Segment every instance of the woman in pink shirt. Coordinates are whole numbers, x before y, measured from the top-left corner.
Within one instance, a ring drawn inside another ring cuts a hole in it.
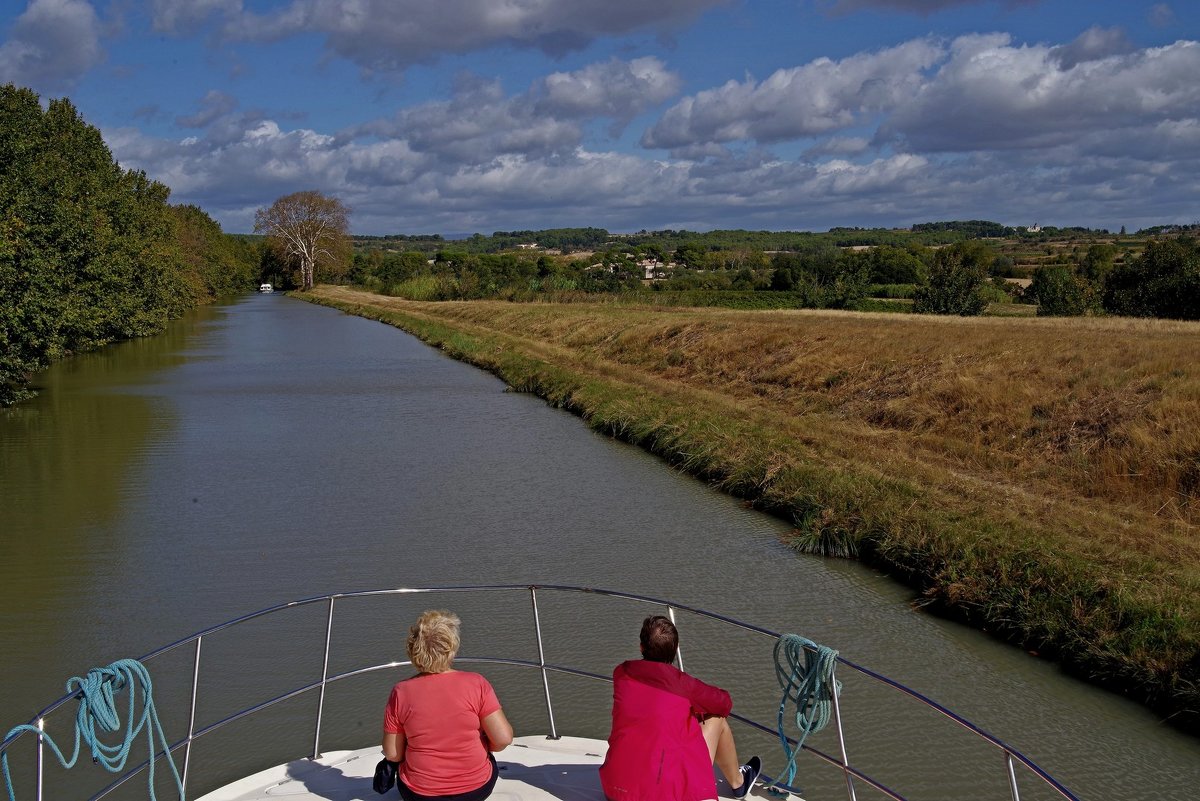
[[[599,774],[604,793],[608,801],[704,801],[717,798],[714,763],[727,779],[733,798],[744,798],[762,770],[757,756],[740,766],[727,718],[733,708],[730,693],[693,677],[673,666],[678,647],[678,633],[672,621],[660,615],[645,618],[639,638],[643,659],[623,662],[614,669],[612,723],[608,750]]]
[[[407,641],[407,653],[418,674],[394,685],[385,708],[382,745],[385,759],[398,764],[397,786],[404,801],[481,801],[491,794],[499,772],[491,752],[503,750],[512,741],[513,733],[490,682],[477,673],[454,670],[452,664],[460,645],[460,619],[451,612],[425,611],[411,628]]]

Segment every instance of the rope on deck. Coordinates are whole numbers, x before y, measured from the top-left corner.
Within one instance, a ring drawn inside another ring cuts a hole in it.
[[[777,718],[777,732],[787,760],[786,774],[782,771],[768,789],[784,784],[794,786],[796,771],[796,760],[808,736],[823,729],[831,719],[833,694],[841,695],[841,683],[834,679],[834,667],[839,652],[795,634],[783,634],[774,647],[775,672],[782,691]],[[786,733],[785,718],[790,703],[794,708],[793,719],[798,732],[794,749]]]
[[[43,738],[65,769],[75,766],[81,750],[81,742],[85,742],[91,750],[92,760],[114,774],[123,770],[135,738],[145,731],[149,749],[148,788],[151,801],[157,801],[154,790],[155,763],[157,759],[155,738],[161,742],[161,751],[173,774],[180,801],[186,801],[181,778],[175,765],[153,701],[151,677],[142,662],[132,659],[121,659],[103,668],[92,668],[84,678],[72,677],[66,684],[67,692],[80,695],[76,718],[74,751],[68,760],[50,735],[30,724],[19,725],[9,731],[5,739],[21,731],[30,731]],[[128,691],[128,711],[124,736],[119,743],[111,744],[102,742],[97,727],[104,732],[116,732],[122,726],[117,709],[117,696],[123,689]],[[6,751],[0,757],[0,767],[3,773],[9,801],[16,801]],[[140,715],[136,714],[139,688],[142,703]]]

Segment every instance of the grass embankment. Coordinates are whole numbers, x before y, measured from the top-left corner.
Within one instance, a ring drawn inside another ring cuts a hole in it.
[[[919,587],[924,601],[1062,662],[1091,680],[1131,694],[1188,729],[1200,727],[1200,324],[1109,319],[965,319],[922,316],[478,302],[419,303],[323,286],[305,298],[399,326],[451,354],[496,373],[514,387],[581,414],[595,428],[643,446],[682,467],[795,522],[794,543],[803,551],[860,556]]]

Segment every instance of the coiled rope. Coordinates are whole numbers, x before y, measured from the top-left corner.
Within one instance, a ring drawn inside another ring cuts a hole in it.
[[[834,679],[834,670],[838,652],[795,634],[783,634],[774,647],[775,671],[782,693],[777,716],[777,731],[787,760],[786,783],[783,771],[767,789],[773,788],[781,784],[792,786],[796,776],[796,760],[808,736],[825,728],[831,718],[833,694],[841,695],[841,683]],[[795,708],[793,719],[798,732],[794,749],[785,730],[785,717],[790,703]]]
[[[171,769],[181,801],[186,801],[181,778],[175,765],[153,702],[150,674],[141,662],[131,659],[121,659],[103,668],[91,669],[84,678],[72,677],[66,684],[67,693],[79,693],[79,704],[76,717],[74,751],[69,759],[65,758],[62,751],[50,736],[33,725],[23,724],[10,729],[4,740],[21,731],[30,731],[43,737],[64,768],[69,769],[75,765],[81,750],[81,741],[86,743],[91,750],[93,762],[101,765],[114,774],[123,770],[134,740],[145,730],[149,749],[148,787],[151,801],[157,801],[154,790],[155,763],[157,759],[155,737],[161,742],[161,751]],[[116,706],[116,696],[123,690],[129,690],[128,712],[124,738],[117,744],[108,744],[101,741],[97,726],[104,732],[115,732],[122,726]],[[16,801],[10,773],[7,750],[0,759],[9,801]],[[136,714],[138,690],[142,703],[140,716]]]

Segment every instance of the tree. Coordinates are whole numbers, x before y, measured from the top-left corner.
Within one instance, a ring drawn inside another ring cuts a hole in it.
[[[1094,304],[1092,298],[1093,292],[1089,283],[1067,265],[1045,265],[1037,268],[1026,294],[1038,303],[1037,315],[1042,316],[1078,316],[1086,314]]]
[[[348,233],[348,208],[337,198],[325,196],[315,190],[307,190],[280,197],[269,207],[257,210],[255,217],[255,232],[266,234],[271,247],[285,259],[298,267],[300,274],[300,286],[302,290],[311,289],[315,282],[316,270],[320,267],[335,274],[343,274],[348,266],[351,245]]]
[[[1102,287],[1108,275],[1113,270],[1117,249],[1115,245],[1103,243],[1090,245],[1080,264],[1080,274],[1093,283]]]
[[[1109,275],[1104,288],[1104,308],[1118,315],[1200,320],[1200,244],[1193,240],[1180,238],[1171,240],[1149,242],[1141,256],[1114,269]]]
[[[914,296],[914,312],[968,316],[981,314],[988,304],[982,290],[986,279],[986,268],[976,260],[973,264],[966,261],[962,253],[954,247],[937,251],[930,273],[929,284],[918,289]]]

